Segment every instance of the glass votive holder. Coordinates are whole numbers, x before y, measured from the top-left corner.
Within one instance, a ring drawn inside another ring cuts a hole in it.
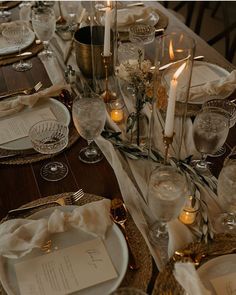
[[[120,288],[116,290],[109,294],[112,295],[146,295],[148,294],[143,291],[142,290],[131,287],[122,287],[124,288]]]
[[[196,219],[198,211],[199,211],[199,201],[196,199],[193,200],[193,197],[190,195],[186,201],[185,205],[181,212],[179,216],[179,219],[183,224],[190,225],[194,223]]]
[[[145,24],[135,24],[131,26],[129,30],[129,38],[132,43],[136,43],[141,42],[144,44],[152,43],[155,37],[155,28],[152,26]]]
[[[142,61],[144,58],[144,50],[141,44],[139,43],[132,43],[129,42],[125,43],[121,43],[118,48],[118,60],[120,64],[123,63],[129,62],[131,60],[139,60],[140,55],[140,51],[141,53]]]
[[[122,100],[118,99],[117,99],[113,101],[112,101],[109,106],[110,108],[110,114],[111,118],[115,123],[119,124],[123,122],[124,120],[124,102]]]

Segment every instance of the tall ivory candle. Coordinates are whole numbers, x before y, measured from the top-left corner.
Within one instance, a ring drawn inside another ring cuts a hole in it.
[[[105,26],[104,43],[104,53],[103,51],[104,56],[109,56],[110,54],[110,34],[111,18],[111,8],[109,6],[109,1],[107,1],[107,3],[108,7],[106,7],[105,18]]]
[[[166,115],[165,126],[164,135],[167,137],[171,137],[173,136],[174,128],[175,107],[176,97],[177,85],[178,83],[176,79],[174,77],[171,81],[169,95],[167,110]]]

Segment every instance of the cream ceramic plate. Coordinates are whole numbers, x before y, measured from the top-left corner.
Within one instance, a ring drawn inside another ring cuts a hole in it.
[[[104,244],[109,254],[113,264],[119,276],[116,278],[82,290],[78,292],[72,293],[75,295],[108,295],[119,286],[126,272],[127,267],[128,263],[128,252],[126,242],[123,235],[117,226],[115,224],[108,230]],[[57,247],[57,249],[61,249],[75,245],[79,243],[94,239],[94,236],[77,229],[71,229],[69,231],[57,234],[51,235],[52,244],[51,248],[53,252],[54,247]],[[0,270],[2,270],[5,277],[5,287],[9,288],[13,291],[14,295],[19,295],[19,289],[18,291],[17,281],[14,268],[14,263],[18,262],[25,261],[30,258],[38,256],[43,255],[41,250],[35,249],[29,254],[22,258],[16,260],[3,258],[0,262]],[[35,213],[30,218],[34,219],[47,218],[52,213],[55,208],[48,208]],[[71,211],[76,206],[65,206],[58,209],[65,211]]]
[[[70,115],[69,110],[66,108],[67,107],[57,100],[52,98],[48,99],[47,99],[39,101],[33,108],[33,110],[41,109],[42,108],[49,107],[57,119],[59,121],[67,125],[68,126],[70,122]],[[8,150],[26,150],[32,148],[32,145],[30,140],[29,137],[25,137],[0,145],[0,148]],[[21,111],[20,114],[23,114],[32,110],[30,107],[27,107]],[[6,117],[0,119],[0,122],[5,119],[12,118],[20,113],[17,113],[17,114]]]
[[[234,294],[234,292],[230,293],[230,289],[235,289],[236,266],[236,254],[230,254],[228,255],[223,255],[219,257],[212,259],[201,266],[197,271],[199,275],[201,280],[206,288],[208,288],[212,293],[213,294],[219,294],[223,295]],[[222,276],[231,275],[229,274],[234,274],[233,276],[234,278],[231,282],[225,277],[220,284],[220,287],[222,287],[222,290],[219,290],[219,287],[217,287],[216,283],[212,282],[215,278],[218,278]],[[216,288],[220,293],[216,293],[215,289]],[[232,281],[234,281],[234,287],[232,286]],[[215,285],[215,288],[214,287],[213,285]]]
[[[0,34],[0,45],[1,43],[0,50],[0,55],[4,55],[16,53],[19,51],[19,46],[15,44],[11,44],[3,37],[1,33]],[[20,45],[20,50],[22,50],[26,48],[32,44],[34,42],[35,36],[34,32],[30,29],[30,32],[27,38],[24,42],[24,43]]]
[[[216,81],[227,77],[230,73],[225,69],[215,64],[209,63],[210,62],[198,61],[194,61],[194,62],[191,81],[190,92],[191,94],[191,89],[202,86],[206,83]],[[222,95],[218,96],[203,95],[203,96],[193,100],[194,99],[189,99],[189,103],[202,104],[207,101],[213,99],[217,98],[222,99],[226,97],[232,93],[222,93]],[[173,77],[174,72],[176,71],[177,67],[176,67],[172,69],[167,69],[164,71],[163,80],[164,84],[165,84],[169,85],[171,77]],[[181,102],[181,92],[179,92],[179,98],[178,98]],[[179,82],[181,86],[181,80],[179,77]]]

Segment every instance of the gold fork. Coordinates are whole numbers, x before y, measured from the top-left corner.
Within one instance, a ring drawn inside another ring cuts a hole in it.
[[[56,201],[51,201],[39,204],[39,205],[32,206],[21,208],[14,209],[9,211],[8,214],[8,216],[14,215],[14,216],[18,214],[27,213],[35,209],[37,209],[45,206],[46,205],[53,204],[57,204],[61,206],[68,205],[75,205],[77,201],[81,199],[84,195],[82,188],[71,195],[65,197],[61,197],[55,200]]]
[[[34,86],[27,89],[21,89],[16,91],[12,91],[7,93],[0,96],[0,100],[3,99],[13,96],[20,94],[27,95],[33,94],[34,93],[38,91],[39,91],[39,90],[43,85],[41,81],[39,82],[35,85]]]

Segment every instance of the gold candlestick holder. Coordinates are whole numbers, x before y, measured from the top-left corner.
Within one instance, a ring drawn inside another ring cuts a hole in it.
[[[108,77],[109,67],[112,61],[112,54],[111,52],[108,56],[104,56],[104,55],[102,52],[101,54],[103,58],[103,62],[105,70],[105,90],[101,95],[105,103],[109,103],[115,100],[116,98],[116,94],[113,92],[109,90],[108,83]]]
[[[165,136],[163,131],[163,140],[165,148],[164,161],[164,165],[168,164],[167,163],[168,156],[169,146],[172,144],[174,135],[176,134],[174,132],[173,135],[170,137]]]

